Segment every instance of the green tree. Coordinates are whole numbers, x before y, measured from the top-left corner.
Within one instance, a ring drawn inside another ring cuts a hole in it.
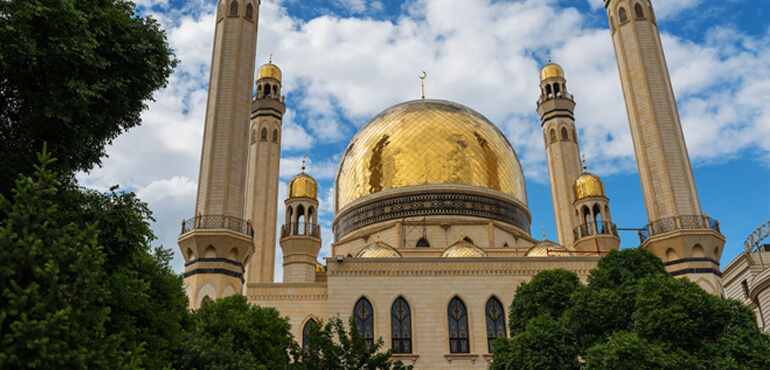
[[[46,141],[50,150],[58,157],[57,170],[63,176],[71,176],[77,171],[87,171],[100,164],[105,152],[105,146],[123,132],[140,124],[140,115],[154,91],[165,85],[176,62],[167,44],[165,35],[155,20],[141,17],[133,3],[126,0],[26,0],[22,1],[0,1],[0,159],[0,193],[5,194],[12,187],[15,176],[32,167],[36,153]]]
[[[264,308],[249,304],[243,295],[234,295],[213,301],[205,302],[202,307],[193,313],[193,325],[185,334],[185,338],[176,359],[175,367],[179,369],[210,369],[214,370],[237,369],[284,369],[290,366],[289,352],[297,346],[290,332],[290,326],[287,319],[280,316],[277,310],[270,308]]]
[[[571,295],[564,285],[570,286],[578,277],[568,272],[543,272],[519,288],[511,307],[511,339],[498,339],[491,369],[569,369],[574,368],[599,369],[770,369],[770,337],[758,329],[753,311],[737,301],[711,296],[690,280],[671,277],[658,257],[641,248],[612,252],[602,258],[589,276],[587,286],[573,289]],[[523,312],[523,319],[513,322],[514,312]],[[541,308],[543,313],[532,317]]]
[[[182,338],[182,330],[189,322],[188,301],[183,289],[183,279],[171,269],[169,264],[172,257],[171,250],[160,248],[153,249],[151,243],[155,238],[149,223],[152,219],[150,209],[132,193],[121,193],[115,188],[105,193],[69,186],[60,196],[62,219],[75,220],[81,228],[89,224],[98,224],[99,231],[98,242],[104,247],[105,261],[103,266],[105,291],[103,301],[110,311],[106,329],[108,333],[122,336],[124,340],[122,347],[128,351],[147,368],[160,369],[173,362],[173,353],[180,345]]]
[[[359,330],[354,317],[350,316],[348,325],[351,331],[346,330],[342,320],[338,317],[331,318],[325,322],[321,321],[316,325],[311,326],[309,332],[309,347],[295,350],[293,356],[296,361],[297,369],[316,370],[336,369],[345,370],[410,370],[413,366],[405,366],[399,361],[391,362],[389,359],[393,353],[393,349],[381,353],[384,343],[380,337],[371,347],[366,345],[365,339]]]
[[[62,223],[56,202],[59,184],[56,180],[56,174],[48,168],[54,161],[45,149],[38,157],[40,163],[33,177],[19,176],[10,201],[0,194],[0,210],[5,216],[0,225],[0,284],[2,291],[0,299],[0,368],[73,368],[131,368],[137,366],[120,348],[120,335],[109,334],[105,328],[109,312],[103,301],[106,292],[103,284],[105,255],[97,240],[97,224],[87,223],[81,228],[74,223]]]

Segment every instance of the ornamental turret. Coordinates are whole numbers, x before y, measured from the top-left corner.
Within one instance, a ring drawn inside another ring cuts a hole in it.
[[[280,243],[283,253],[283,282],[288,283],[306,283],[315,282],[317,259],[321,246],[321,235],[318,223],[318,216],[317,183],[312,177],[305,173],[305,165],[303,160],[302,172],[291,179],[288,185],[288,197],[285,201],[286,214],[285,223],[282,227]]]

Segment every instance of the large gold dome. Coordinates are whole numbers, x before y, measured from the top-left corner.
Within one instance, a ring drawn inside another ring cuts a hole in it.
[[[496,126],[480,114],[460,104],[438,100],[416,100],[391,107],[375,117],[359,130],[347,148],[339,167],[336,182],[336,210],[340,210],[352,202],[367,195],[390,189],[423,185],[470,185],[499,191],[513,196],[523,204],[527,204],[525,184],[520,163],[512,146]]]

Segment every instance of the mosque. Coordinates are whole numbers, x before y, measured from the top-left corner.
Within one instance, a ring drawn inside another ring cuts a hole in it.
[[[612,219],[610,200],[599,177],[587,171],[580,159],[579,132],[573,113],[578,98],[570,94],[563,68],[550,62],[540,73],[540,95],[533,107],[540,115],[559,242],[533,236],[524,175],[515,150],[502,132],[479,112],[454,102],[424,98],[395,105],[375,116],[359,130],[344,151],[334,182],[333,235],[321,235],[318,223],[318,185],[304,170],[289,181],[283,226],[277,227],[282,125],[286,102],[281,92],[283,72],[270,61],[257,70],[256,91],[253,85],[260,0],[219,0],[195,214],[183,223],[179,246],[186,260],[185,287],[192,309],[204,301],[243,293],[252,304],[274,307],[290,319],[293,335],[302,344],[306,329],[319,320],[338,315],[346,320],[351,314],[369,342],[381,337],[397,358],[420,369],[448,368],[485,369],[492,356],[491,340],[508,335],[507,310],[517,286],[543,270],[564,268],[585,279],[602,255],[619,247],[620,239]],[[717,222],[702,213],[652,4],[649,0],[604,0],[610,32],[614,44],[649,223],[640,233],[640,245],[661,257],[672,275],[690,278],[711,294],[723,295],[719,261],[725,241]],[[283,252],[283,282],[273,282],[276,237]],[[322,264],[317,260],[322,238],[333,238],[331,257]]]

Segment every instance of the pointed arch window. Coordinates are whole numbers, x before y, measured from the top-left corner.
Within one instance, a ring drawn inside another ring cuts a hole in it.
[[[429,248],[430,246],[430,244],[427,239],[423,237],[417,242],[416,247],[419,248]]]
[[[278,132],[276,128],[273,132],[272,140],[273,142],[277,142],[278,140]]]
[[[648,6],[650,17],[653,23],[656,23],[656,19],[655,14],[652,7],[651,3],[648,3]]]
[[[620,22],[623,23],[627,21],[628,19],[627,13],[625,9],[626,8],[621,7],[618,12],[619,14]]]
[[[267,129],[265,128],[264,127],[261,131],[260,139],[263,140],[267,140]]]
[[[506,337],[505,317],[503,308],[500,302],[494,296],[488,300],[485,310],[488,344],[488,349],[489,353],[493,352],[492,342],[499,337]]]
[[[230,5],[230,10],[229,14],[232,15],[237,15],[238,13],[238,2],[235,0],[233,0]]]
[[[567,129],[564,127],[562,127],[561,132],[561,137],[562,141],[569,141],[569,135]]]
[[[302,335],[302,348],[304,349],[309,348],[310,344],[310,335],[314,327],[317,327],[317,322],[313,319],[309,319],[306,323],[303,328]]]
[[[403,298],[399,297],[392,305],[391,314],[392,348],[394,349],[394,353],[399,353],[403,354],[412,352],[411,315],[409,305]]]
[[[557,138],[556,133],[554,129],[551,129],[550,132],[549,136],[550,138],[550,142],[552,143],[557,141]]]
[[[576,131],[577,130],[573,128],[572,131],[573,137],[573,141],[576,143],[578,143],[577,135]]]
[[[249,19],[253,19],[254,8],[252,4],[250,3],[249,3],[246,8],[246,17]]]
[[[635,10],[635,15],[637,19],[642,19],[644,18],[644,14],[643,9],[641,5],[637,3],[634,8]]]
[[[360,298],[355,306],[354,313],[355,321],[360,333],[364,338],[366,346],[370,347],[374,343],[373,320],[373,310],[369,301],[365,298]]]
[[[469,336],[467,312],[465,305],[457,296],[450,301],[448,308],[448,327],[450,347],[450,353],[470,353],[469,342]]]

